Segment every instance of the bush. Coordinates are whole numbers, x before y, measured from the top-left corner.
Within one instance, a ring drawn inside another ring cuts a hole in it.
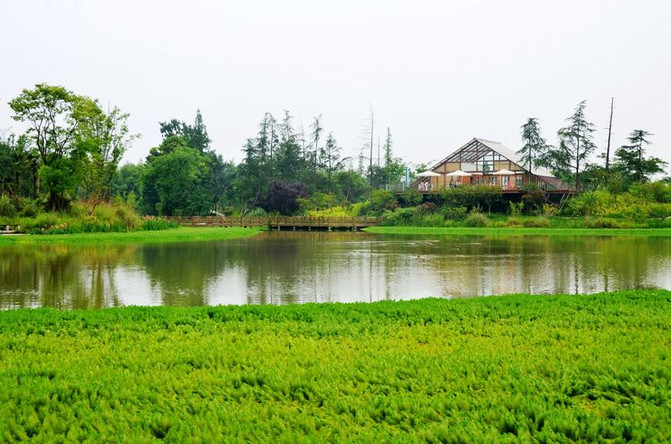
[[[463,207],[446,207],[443,211],[443,217],[448,220],[459,221],[463,221],[467,216],[467,208]]]
[[[403,226],[414,225],[416,224],[412,223],[416,221],[417,210],[414,208],[398,208],[392,211],[388,210],[383,215],[383,225],[391,225],[393,226],[398,225]]]
[[[398,205],[398,204],[394,195],[392,192],[384,190],[374,190],[371,194],[369,199],[371,204],[372,209],[376,211],[389,210],[394,210]]]
[[[463,222],[465,226],[470,227],[487,227],[489,224],[489,219],[484,215],[478,212],[474,212],[469,215]]]
[[[585,228],[624,228],[617,220],[610,218],[605,218],[599,217],[597,218],[589,218],[585,220]]]

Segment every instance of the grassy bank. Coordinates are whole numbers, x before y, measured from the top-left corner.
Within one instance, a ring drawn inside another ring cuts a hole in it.
[[[99,243],[136,243],[206,241],[240,238],[252,236],[259,233],[261,229],[253,228],[231,227],[227,228],[215,227],[182,227],[178,228],[156,231],[144,231],[101,233],[86,233],[39,235],[0,235],[0,245],[54,243],[84,244]]]
[[[364,229],[371,233],[385,234],[408,235],[544,235],[577,236],[583,235],[590,236],[609,236],[616,235],[639,236],[671,236],[671,229],[666,228],[662,229],[641,228],[619,229],[600,228],[596,229],[584,228],[497,228],[437,227],[376,226]]]
[[[0,312],[0,442],[35,438],[41,441],[78,440],[139,442],[161,437],[169,442],[210,441],[312,442],[318,440],[375,442],[379,441],[480,442],[531,440],[547,442],[647,439],[662,441],[671,440],[671,292],[652,290],[581,296],[535,296],[523,295],[465,300],[427,300],[376,304],[175,308],[132,308],[62,312],[47,309]]]

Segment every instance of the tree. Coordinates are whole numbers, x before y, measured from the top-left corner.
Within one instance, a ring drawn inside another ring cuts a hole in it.
[[[172,119],[167,122],[159,122],[160,130],[162,136],[164,140],[174,136],[179,136],[183,138],[188,146],[201,152],[209,150],[211,141],[207,132],[200,109],[198,109],[196,113],[195,121],[193,126],[189,125],[184,122],[177,119]]]
[[[110,194],[114,196],[119,195],[126,200],[131,193],[135,196],[138,197],[142,196],[142,182],[146,167],[146,164],[141,163],[139,164],[127,164],[120,167],[115,173],[112,181],[110,185]]]
[[[320,151],[319,144],[320,138],[325,129],[321,126],[321,122],[322,114],[314,118],[313,122],[310,127],[312,131],[311,134],[313,141],[314,145],[314,149],[312,155],[311,161],[314,172],[318,166],[318,160]]]
[[[629,184],[636,182],[640,183],[647,182],[653,174],[663,173],[666,162],[656,157],[645,157],[645,146],[650,144],[648,137],[654,135],[649,132],[642,130],[633,130],[628,138],[629,145],[625,145],[616,150],[615,157],[614,168],[622,175],[624,180]]]
[[[76,95],[61,86],[51,86],[43,83],[35,85],[33,90],[24,89],[21,94],[8,103],[14,112],[13,120],[24,122],[28,122],[30,126],[27,133],[30,142],[35,145],[39,164],[39,180],[36,185],[38,193],[44,188],[47,200],[47,208],[53,210],[62,210],[68,206],[76,185],[78,176],[81,172],[82,153],[78,149],[81,145],[74,143],[78,133],[87,122],[98,118],[102,111],[96,102],[86,97]]]
[[[400,158],[396,158],[393,156],[392,145],[392,140],[390,128],[387,128],[387,133],[384,148],[384,157],[385,161],[384,168],[384,185],[387,190],[392,185],[398,185],[402,180],[405,173],[406,166]]]
[[[186,126],[186,138],[189,146],[202,152],[209,151],[211,141],[207,132],[200,109],[197,109],[194,125],[192,126]]]
[[[332,133],[328,133],[324,147],[320,151],[320,165],[325,170],[327,177],[327,189],[328,193],[331,193],[333,186],[333,174],[341,169],[342,169],[342,161],[340,157],[341,148],[337,144],[337,142]]]
[[[15,198],[22,196],[29,196],[33,194],[33,188],[38,170],[34,166],[35,157],[28,148],[28,140],[26,136],[22,135],[17,138],[13,135],[11,135],[5,139],[0,138],[0,194],[6,194]]]
[[[85,198],[90,202],[89,211],[92,212],[96,205],[110,197],[111,184],[120,161],[124,153],[138,135],[131,135],[126,122],[129,115],[115,107],[107,114],[93,114],[91,119],[85,122],[78,133],[76,142],[85,154],[82,178],[82,186]]]
[[[295,213],[300,207],[298,198],[307,198],[307,188],[304,183],[297,182],[292,184],[288,184],[282,181],[272,181],[269,185],[267,194],[263,200],[258,203],[266,212],[276,212],[285,215],[290,215]]]
[[[168,215],[205,215],[211,210],[212,199],[207,186],[207,180],[209,172],[209,160],[207,156],[194,149],[184,146],[175,149],[169,153],[155,158],[148,162],[143,180],[143,203],[145,210],[148,214]]]
[[[586,121],[584,112],[586,105],[586,101],[582,100],[577,106],[573,115],[567,119],[568,125],[558,131],[559,143],[559,148],[549,150],[549,155],[550,163],[554,164],[556,170],[570,173],[573,177],[576,191],[580,189],[580,174],[587,165],[588,156],[595,150],[595,146],[592,140],[594,129],[594,124]]]
[[[538,119],[531,117],[527,121],[521,128],[522,139],[524,143],[523,147],[519,150],[517,152],[521,157],[524,166],[525,166],[531,175],[532,172],[532,167],[537,164],[539,158],[545,155],[548,148],[546,141],[541,135],[540,127]]]

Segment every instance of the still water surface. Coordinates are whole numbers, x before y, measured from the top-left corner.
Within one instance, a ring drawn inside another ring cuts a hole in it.
[[[429,297],[469,297],[521,292],[542,293],[577,293],[636,288],[671,288],[671,238],[621,237],[493,237],[487,236],[411,237],[385,236],[363,233],[268,232],[251,238],[230,241],[141,245],[68,246],[61,245],[15,246],[0,248],[0,309],[26,307],[89,308],[128,305],[197,305],[375,301],[387,299],[411,299]]]

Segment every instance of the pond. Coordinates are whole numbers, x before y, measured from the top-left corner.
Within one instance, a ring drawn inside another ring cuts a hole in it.
[[[607,290],[643,288],[671,288],[671,238],[624,237],[502,236],[385,236],[365,233],[266,232],[251,238],[213,242],[128,245],[69,246],[65,245],[8,246],[0,248],[0,309],[27,307],[90,308],[131,305],[160,305],[181,306],[235,304],[269,304],[370,301],[435,297],[457,298],[512,293],[589,293]]]

